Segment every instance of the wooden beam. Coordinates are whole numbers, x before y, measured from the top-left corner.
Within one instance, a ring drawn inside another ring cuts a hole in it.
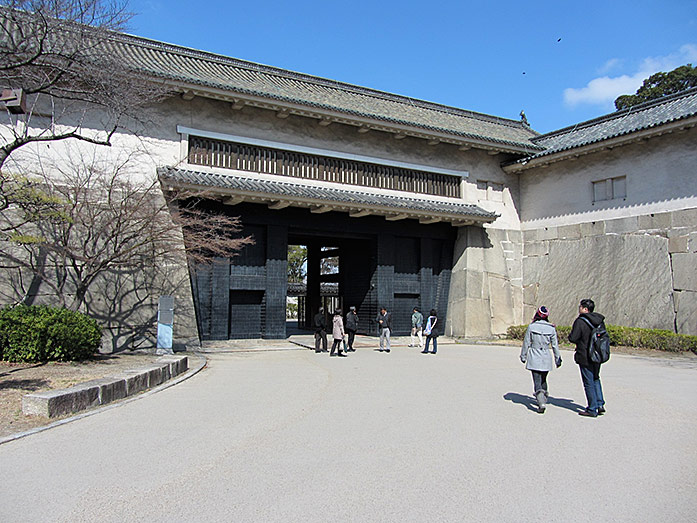
[[[419,223],[424,224],[431,224],[440,222],[442,219],[438,217],[423,217],[419,219]]]
[[[408,214],[404,213],[399,213],[401,214],[391,215],[385,216],[386,221],[396,221],[408,218]]]
[[[275,201],[277,202],[270,203],[268,206],[269,209],[278,210],[283,209],[289,206],[290,206],[290,202],[286,201]]]
[[[460,151],[467,151],[471,149],[471,146],[467,145],[460,145],[459,148]]]
[[[188,101],[193,100],[195,96],[193,92],[194,91],[189,90],[182,93],[181,98],[184,100]]]
[[[318,121],[319,125],[324,127],[329,126],[332,122],[333,121],[327,118],[323,118]]]
[[[494,149],[494,151],[490,150],[491,151],[487,151],[487,154],[491,156],[494,156],[499,154],[499,151],[495,151]]]
[[[460,227],[472,225],[474,224],[474,221],[472,220],[465,220],[461,221],[456,221],[452,222],[452,225],[456,227]]]
[[[428,145],[433,146],[437,145],[441,142],[440,141],[439,139],[433,139],[428,141]]]
[[[232,108],[235,110],[241,110],[245,105],[244,101],[243,101],[239,99],[234,99],[231,103]]]
[[[358,218],[367,216],[372,214],[373,213],[369,210],[364,209],[362,210],[349,212],[349,216],[353,218]]]
[[[362,134],[367,133],[370,131],[370,128],[366,126],[359,126],[357,130],[357,132]]]
[[[222,204],[229,205],[233,206],[243,202],[244,201],[244,197],[240,196],[236,196],[232,197],[227,197],[222,200]]]
[[[319,206],[311,207],[310,211],[312,212],[310,213],[320,214],[332,211],[333,209],[332,207],[327,205],[322,205],[324,206]]]
[[[288,117],[290,113],[286,110],[280,110],[276,113],[276,117],[280,119],[283,119],[288,118]]]
[[[396,140],[400,140],[406,138],[406,136],[405,134],[397,133],[398,134],[394,134],[393,137]]]

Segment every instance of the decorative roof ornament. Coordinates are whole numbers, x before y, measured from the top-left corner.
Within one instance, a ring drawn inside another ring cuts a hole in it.
[[[521,123],[525,126],[529,128],[530,126],[529,124],[525,113],[524,110],[521,110],[520,115],[521,119]]]

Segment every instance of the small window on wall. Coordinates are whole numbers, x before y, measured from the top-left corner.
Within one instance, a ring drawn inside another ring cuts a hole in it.
[[[626,199],[626,176],[622,176],[592,182],[593,194],[593,203],[603,201],[622,199]]]

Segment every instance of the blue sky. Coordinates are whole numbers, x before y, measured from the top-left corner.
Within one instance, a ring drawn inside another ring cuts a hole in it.
[[[339,2],[310,0],[241,2],[210,0],[196,3],[173,0],[130,1],[135,15],[128,29],[132,34],[389,92],[516,120],[523,109],[532,127],[539,132],[548,132],[614,111],[613,100],[620,94],[632,94],[649,74],[688,63],[697,64],[697,0],[630,1],[616,0],[575,2],[560,0],[477,2],[468,1],[358,0]]]

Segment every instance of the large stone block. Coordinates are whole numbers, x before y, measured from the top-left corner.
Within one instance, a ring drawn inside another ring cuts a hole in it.
[[[144,370],[125,371],[122,376],[126,385],[127,396],[131,396],[147,389],[148,387],[148,372]]]
[[[549,226],[551,227],[546,227],[538,229],[538,240],[549,240],[558,238],[558,234],[557,227]]]
[[[571,224],[573,225],[558,226],[558,239],[579,239],[581,236],[581,228],[580,224]]]
[[[24,414],[31,415],[38,415],[50,418],[69,414],[92,407],[99,405],[99,387],[78,385],[67,389],[56,390],[25,395],[22,401],[22,406]]]
[[[639,229],[638,217],[634,216],[630,217],[608,220],[605,223],[605,230],[606,234],[624,234],[637,232]]]
[[[688,209],[676,211],[672,212],[672,227],[686,227],[692,231],[697,230],[697,209],[693,208],[694,209]]]
[[[673,276],[674,286],[675,290],[684,290],[697,291],[697,254],[693,253],[674,253],[672,257]]]
[[[523,279],[523,285],[526,285],[539,282],[540,277],[540,268],[543,267],[546,262],[545,257],[524,257],[522,261]]]
[[[697,335],[697,292],[691,291],[676,291],[674,296],[676,308],[676,322],[678,332],[682,334]]]
[[[484,273],[477,271],[471,270],[466,271],[466,292],[465,297],[473,299],[482,299],[484,292],[484,288],[483,284],[484,278]]]
[[[163,379],[162,366],[151,366],[143,369],[147,376],[148,384],[148,389],[159,385],[164,381]]]
[[[581,237],[586,237],[590,236],[603,235],[605,234],[605,221],[600,220],[602,221],[590,222],[580,224],[581,230]]]
[[[479,337],[486,338],[492,336],[491,327],[490,307],[488,300],[467,299],[466,302],[465,327],[465,336],[470,337]]]
[[[538,297],[539,287],[539,283],[534,283],[523,287],[523,301],[524,305],[529,305],[537,308]]]
[[[640,230],[667,230],[671,228],[672,224],[672,213],[668,212],[663,213],[658,213],[638,216],[638,225]]]
[[[185,356],[167,356],[158,359],[158,363],[166,364],[169,368],[169,374],[170,378],[175,377],[185,372],[188,368],[188,358]]]
[[[524,244],[524,252],[523,250],[524,257],[540,256],[544,256],[548,254],[548,249],[549,241],[539,241],[537,242],[532,242]]]
[[[693,232],[688,235],[688,252],[695,253],[697,252],[697,232]]]
[[[688,252],[688,236],[676,236],[669,238],[669,251],[671,254],[678,253],[683,253]]]
[[[93,380],[83,383],[82,386],[87,387],[97,386],[99,392],[98,395],[100,406],[117,400],[125,398],[127,395],[126,380],[122,377],[110,377],[101,379]]]
[[[529,229],[531,230],[527,230],[523,231],[523,242],[525,243],[539,240],[539,236],[538,229]]]
[[[491,325],[490,330],[493,335],[504,334],[509,326],[514,323],[513,305],[513,289],[509,280],[498,275],[492,275],[490,274],[488,278],[489,292],[489,302],[491,309]]]
[[[594,299],[598,312],[607,316],[607,323],[650,328],[672,328],[674,316],[671,297],[673,290],[667,239],[649,235],[607,235],[583,238],[579,240],[550,242],[549,255],[540,259],[538,303],[549,306],[555,323],[569,326],[577,314],[578,302],[585,297]],[[526,279],[526,284],[536,283]]]

